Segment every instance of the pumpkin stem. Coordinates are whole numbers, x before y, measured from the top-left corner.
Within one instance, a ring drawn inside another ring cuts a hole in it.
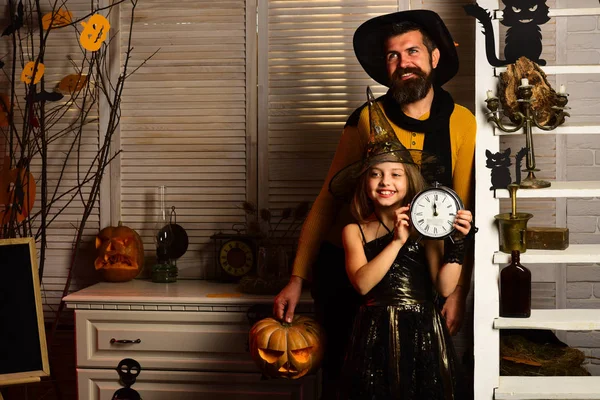
[[[292,323],[289,323],[285,321],[284,321],[280,323],[282,324],[282,326],[286,328],[288,328],[292,326]]]
[[[123,225],[122,221],[118,221],[118,225],[119,227],[123,226]]]

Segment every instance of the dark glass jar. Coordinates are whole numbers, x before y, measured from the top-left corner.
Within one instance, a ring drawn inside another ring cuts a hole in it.
[[[511,263],[503,269],[500,274],[500,316],[514,318],[528,318],[531,314],[531,273],[527,268],[520,264],[520,252],[514,249],[511,253]]]

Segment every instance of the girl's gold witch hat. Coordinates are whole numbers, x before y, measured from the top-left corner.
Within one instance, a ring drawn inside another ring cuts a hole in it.
[[[418,165],[426,181],[433,182],[437,176],[441,176],[444,168],[435,156],[416,149],[407,149],[398,139],[386,116],[374,97],[370,87],[367,87],[367,105],[369,114],[370,130],[369,140],[362,159],[351,164],[339,171],[331,180],[329,184],[329,190],[336,198],[350,199],[353,195],[359,177],[373,166],[383,162],[394,162]]]

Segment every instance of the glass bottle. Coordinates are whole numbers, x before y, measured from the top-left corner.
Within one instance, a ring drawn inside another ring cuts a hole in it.
[[[166,208],[166,186],[160,186],[158,195],[159,197],[159,206],[157,214],[154,232],[154,239],[156,247],[156,262],[152,268],[152,281],[158,283],[165,283],[176,282],[177,278],[177,266],[170,256],[170,249],[173,239],[173,234]]]
[[[511,263],[503,269],[500,274],[500,317],[523,318],[528,318],[531,314],[531,273],[527,268],[520,264],[520,252],[514,249],[511,253]]]

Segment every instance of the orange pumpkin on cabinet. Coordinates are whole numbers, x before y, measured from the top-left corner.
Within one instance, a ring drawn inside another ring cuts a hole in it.
[[[259,321],[252,327],[249,334],[250,352],[256,364],[267,377],[297,379],[318,368],[322,358],[323,351],[320,326],[314,319],[304,316],[295,315],[291,323],[281,322],[273,318],[266,318]]]
[[[144,252],[142,240],[136,231],[120,223],[117,227],[110,226],[102,229],[96,238],[97,257],[95,261],[95,269],[102,271],[103,279],[110,282],[125,282],[133,279],[139,274],[143,267],[144,261]]]

